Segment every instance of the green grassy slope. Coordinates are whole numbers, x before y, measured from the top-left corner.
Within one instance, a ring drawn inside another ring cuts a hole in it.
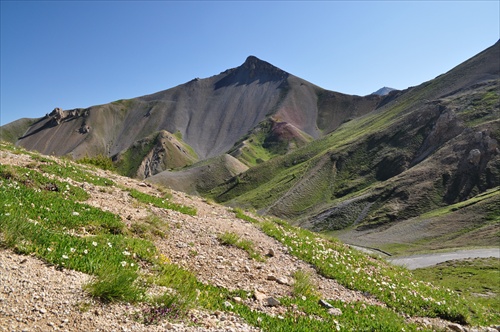
[[[5,125],[0,126],[0,139],[7,142],[14,143],[27,131],[29,127],[35,123],[38,119],[23,118],[18,120],[17,120]]]
[[[354,303],[328,299],[329,303],[342,310],[340,316],[333,315],[319,303],[320,299],[306,275],[295,274],[294,278],[298,283],[291,294],[280,298],[279,315],[265,313],[250,306],[253,301],[246,291],[237,289],[232,291],[199,282],[193,274],[168,260],[155,245],[155,239],[163,239],[171,221],[166,213],[158,213],[146,226],[151,231],[143,232],[133,223],[124,223],[124,217],[87,204],[90,194],[82,187],[81,183],[91,183],[102,191],[129,192],[138,208],[172,209],[191,216],[196,215],[196,209],[171,202],[168,195],[156,196],[143,193],[95,174],[92,170],[69,161],[48,158],[2,143],[0,153],[26,154],[32,158],[27,167],[4,165],[0,166],[0,245],[13,249],[18,254],[33,255],[60,268],[78,270],[94,276],[85,289],[94,299],[105,302],[122,302],[137,308],[137,320],[147,325],[175,319],[200,324],[190,321],[189,309],[193,308],[210,312],[234,312],[250,324],[259,327],[264,331],[328,331],[332,329],[378,331],[424,331],[433,329],[417,323],[420,317],[439,318],[458,323],[484,326],[494,324],[498,319],[498,313],[470,299],[463,299],[453,290],[448,290],[420,280],[403,268],[393,266],[378,258],[365,255],[335,240],[326,239],[312,232],[294,227],[280,220],[261,221],[244,215],[237,209],[236,215],[252,223],[265,234],[272,237],[286,246],[289,254],[312,265],[323,277],[334,279],[345,287],[367,294],[380,304]],[[249,245],[238,241],[234,244],[250,251]],[[164,290],[160,294],[147,292],[151,289]]]

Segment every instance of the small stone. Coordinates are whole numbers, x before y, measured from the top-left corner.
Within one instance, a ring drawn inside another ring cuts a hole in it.
[[[288,279],[285,277],[278,277],[276,280],[277,283],[284,285],[288,285],[289,283],[288,284]]]
[[[47,311],[43,308],[40,308],[38,311],[42,314],[46,314]]]
[[[242,297],[233,297],[234,302],[239,303],[237,304],[241,304],[243,302],[241,298]]]
[[[169,330],[174,329],[174,328],[173,324],[169,322],[165,322],[162,326],[166,329]]]
[[[279,300],[278,300],[273,297],[269,297],[265,299],[265,302],[267,306],[273,306],[271,307],[279,306],[281,304]]]
[[[275,276],[270,274],[271,275],[268,275],[266,279],[272,281],[276,281],[277,279]]]
[[[447,325],[447,330],[449,331],[464,332],[464,330],[462,326],[458,324],[452,323],[451,323]]]
[[[265,255],[269,257],[273,257],[275,256],[275,252],[273,248],[270,248],[268,251],[267,255]]]
[[[212,318],[208,318],[204,320],[204,325],[205,323],[206,327],[216,327],[217,325],[217,320]]]
[[[341,309],[332,307],[328,309],[328,313],[333,316],[338,316],[342,315],[342,313]]]
[[[229,301],[225,301],[224,304],[225,307],[228,308],[232,309],[233,307],[233,306]]]
[[[326,308],[334,308],[331,304],[324,300],[320,299],[318,303],[322,306]]]
[[[266,297],[267,296],[263,293],[257,290],[255,290],[253,295],[256,300],[259,301],[263,301]]]
[[[147,183],[141,182],[137,184],[141,187],[146,187],[149,185],[145,184]]]
[[[74,211],[72,213],[73,216],[79,216],[80,214],[78,212]]]

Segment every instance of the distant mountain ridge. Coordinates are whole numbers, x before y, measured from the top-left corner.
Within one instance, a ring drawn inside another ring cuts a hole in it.
[[[383,87],[372,93],[372,95],[377,95],[384,96],[388,94],[392,91],[397,90],[389,87]]]

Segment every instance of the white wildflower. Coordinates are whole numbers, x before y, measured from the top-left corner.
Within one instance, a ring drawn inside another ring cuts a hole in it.
[[[97,242],[93,241],[92,244],[92,245],[96,247],[97,246]]]

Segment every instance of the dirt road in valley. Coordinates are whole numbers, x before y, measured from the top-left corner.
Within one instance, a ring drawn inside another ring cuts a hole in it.
[[[457,250],[457,251],[437,253],[433,254],[426,254],[388,258],[389,261],[396,265],[404,266],[411,270],[414,269],[432,266],[446,261],[470,258],[480,258],[493,257],[500,258],[500,248],[485,248],[483,249]]]

